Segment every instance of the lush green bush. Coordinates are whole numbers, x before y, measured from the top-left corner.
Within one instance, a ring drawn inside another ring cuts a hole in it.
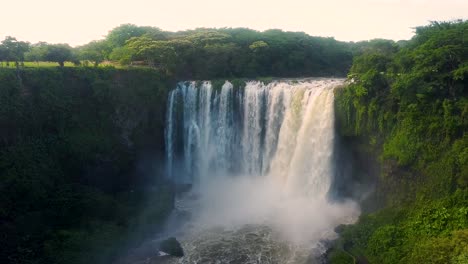
[[[365,256],[372,263],[450,263],[447,259],[462,259],[466,254],[466,245],[468,241],[465,234],[468,229],[468,191],[458,191],[443,199],[414,202],[410,205],[390,207],[375,213],[363,215],[357,224],[346,227],[341,234],[341,244],[348,245],[348,249],[354,256]],[[435,250],[431,254],[423,253]]]
[[[354,264],[354,258],[345,252],[340,250],[333,250],[328,256],[328,258],[331,263],[340,264]]]

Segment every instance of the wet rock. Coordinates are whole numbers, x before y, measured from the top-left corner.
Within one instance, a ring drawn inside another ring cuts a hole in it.
[[[341,224],[337,226],[334,228],[334,231],[338,234],[340,234],[345,230],[346,226],[347,225]]]
[[[178,242],[176,238],[172,237],[165,240],[161,241],[159,248],[160,251],[168,254],[172,256],[179,257],[183,257],[184,255],[184,253],[180,243]]]

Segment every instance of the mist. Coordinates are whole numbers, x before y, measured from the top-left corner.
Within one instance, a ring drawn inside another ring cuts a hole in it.
[[[298,244],[313,244],[321,240],[334,238],[333,228],[339,224],[353,222],[359,214],[359,208],[357,204],[350,200],[343,202],[333,202],[326,199],[313,199],[309,197],[287,193],[282,186],[268,177],[237,176],[228,178],[221,177],[209,182],[200,189],[199,206],[193,222],[194,227],[199,230],[213,228],[238,229],[245,225],[266,225],[270,227],[286,241]]]

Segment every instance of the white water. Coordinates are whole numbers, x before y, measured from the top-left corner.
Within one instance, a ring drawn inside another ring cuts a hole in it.
[[[184,228],[180,237],[188,255],[182,259],[181,263],[225,263],[231,261],[235,263],[305,263],[312,250],[320,248],[320,240],[334,238],[333,229],[336,225],[353,221],[360,211],[353,202],[331,203],[328,195],[333,179],[334,166],[333,162],[334,134],[333,89],[341,84],[343,80],[327,79],[317,79],[294,82],[280,81],[265,85],[260,82],[248,82],[244,88],[237,88],[227,81],[220,90],[215,90],[209,81],[198,85],[194,82],[182,83],[169,95],[166,136],[168,175],[174,182],[194,184],[190,198],[183,198],[181,203],[189,206],[193,216],[189,226]],[[254,238],[250,243],[247,237]]]

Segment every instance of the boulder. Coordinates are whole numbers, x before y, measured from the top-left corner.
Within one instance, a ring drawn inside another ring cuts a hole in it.
[[[177,257],[183,257],[184,255],[184,253],[180,243],[179,243],[175,237],[171,237],[162,241],[161,242],[159,246],[159,251],[166,253],[169,255]]]

